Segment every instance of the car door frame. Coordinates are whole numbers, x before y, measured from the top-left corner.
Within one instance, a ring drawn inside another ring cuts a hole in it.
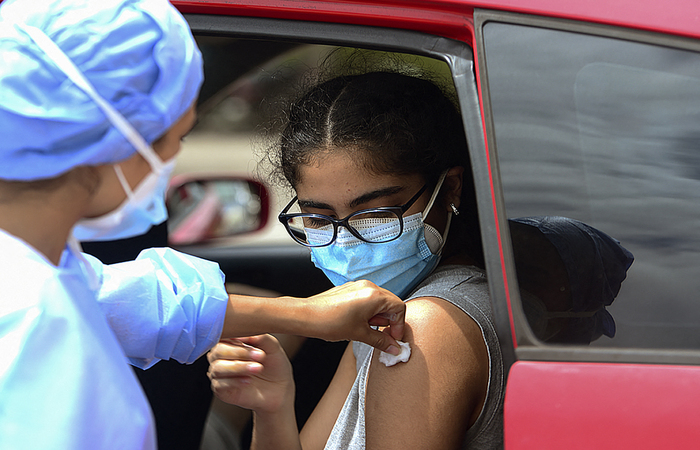
[[[415,54],[434,58],[446,62],[451,70],[463,119],[476,188],[481,230],[491,291],[495,322],[506,369],[515,361],[514,344],[508,302],[504,300],[508,292],[500,251],[488,251],[501,248],[501,232],[496,226],[493,182],[489,156],[486,151],[480,101],[477,91],[476,72],[474,67],[473,32],[470,21],[463,21],[464,17],[455,15],[455,20],[464,24],[462,41],[410,30],[361,25],[233,16],[198,14],[184,14],[194,33],[203,35],[282,40],[330,45],[351,46]],[[252,260],[258,258],[260,250],[255,248],[234,250],[228,257]],[[220,260],[228,258],[222,251],[213,252],[199,248],[196,255]],[[278,249],[301,263],[300,253],[287,249]],[[270,255],[275,249],[262,250]]]

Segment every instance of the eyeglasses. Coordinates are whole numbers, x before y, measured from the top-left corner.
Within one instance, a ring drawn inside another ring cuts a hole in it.
[[[339,226],[343,226],[354,236],[363,241],[370,243],[385,243],[396,239],[403,233],[403,214],[417,201],[427,188],[427,183],[403,206],[370,208],[354,212],[343,219],[336,219],[326,215],[309,213],[287,213],[298,199],[296,195],[277,217],[293,239],[300,244],[309,247],[321,247],[329,245],[336,240]],[[392,227],[397,228],[399,232],[391,234],[376,233],[376,225],[387,225],[382,229]]]

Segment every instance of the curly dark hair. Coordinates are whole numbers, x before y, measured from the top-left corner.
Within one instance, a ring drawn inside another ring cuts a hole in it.
[[[452,234],[458,234],[461,243],[473,259],[482,264],[482,254],[473,181],[466,140],[461,117],[455,105],[435,83],[424,79],[392,72],[371,72],[359,75],[339,76],[312,87],[288,108],[286,120],[272,159],[276,164],[276,169],[294,188],[299,181],[300,167],[310,164],[318,154],[329,150],[346,152],[363,167],[375,174],[421,174],[427,183],[435,184],[441,173],[454,166],[465,167],[461,207],[462,212],[454,222]]]

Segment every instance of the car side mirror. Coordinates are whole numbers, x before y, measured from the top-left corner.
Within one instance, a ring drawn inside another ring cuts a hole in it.
[[[168,226],[170,245],[177,246],[207,243],[218,239],[231,237],[253,232],[262,229],[267,222],[270,211],[268,190],[262,183],[246,177],[228,176],[193,176],[181,175],[172,178],[166,198],[166,203],[169,215]]]

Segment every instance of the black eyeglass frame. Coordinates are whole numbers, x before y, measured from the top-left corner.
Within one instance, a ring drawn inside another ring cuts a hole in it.
[[[324,247],[332,244],[336,240],[339,226],[345,227],[352,235],[365,242],[376,244],[390,242],[401,236],[404,227],[403,214],[417,201],[427,188],[429,184],[425,184],[408,202],[401,206],[391,207],[381,207],[365,209],[354,212],[342,219],[335,219],[326,215],[311,213],[296,213],[288,214],[287,212],[298,199],[297,195],[289,202],[278,216],[278,220],[282,223],[290,236],[298,243],[307,247]],[[372,242],[367,240],[356,230],[349,224],[349,220],[353,217],[358,215],[370,213],[371,212],[390,212],[394,214],[398,217],[400,226],[399,233],[394,237],[385,241],[377,242]],[[332,239],[328,243],[316,245],[301,241],[295,234],[289,225],[289,220],[296,217],[307,218],[314,218],[326,220],[332,223],[334,230]]]

